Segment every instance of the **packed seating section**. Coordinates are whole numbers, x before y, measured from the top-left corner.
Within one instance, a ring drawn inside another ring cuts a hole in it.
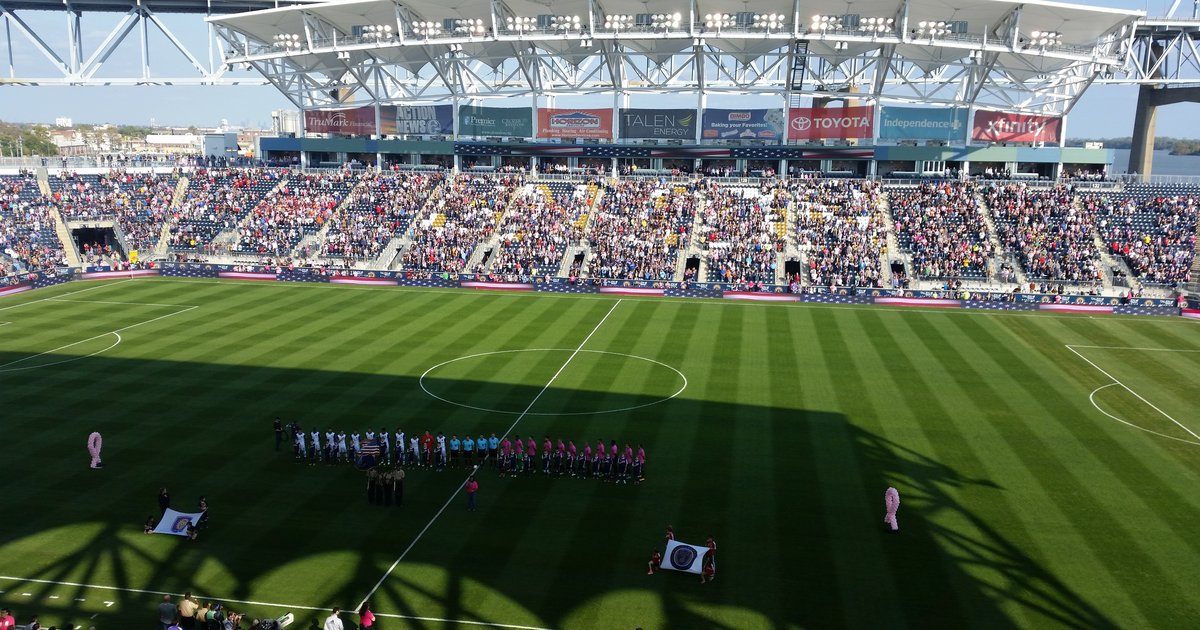
[[[598,190],[596,184],[553,181],[527,183],[521,188],[504,214],[498,229],[499,246],[491,259],[479,263],[472,271],[479,272],[489,271],[495,275],[528,277],[536,275],[557,275],[568,245],[579,240],[582,235],[583,227]]]
[[[808,283],[820,286],[872,287],[881,285],[881,257],[886,249],[886,228],[879,209],[879,189],[874,183],[836,180],[796,180],[789,185],[797,210],[797,246],[805,253]],[[800,279],[789,278],[794,282]]]
[[[899,247],[910,254],[916,276],[924,278],[949,279],[985,279],[988,274],[990,251],[987,227],[976,198],[976,186],[971,183],[947,182],[926,182],[910,187],[891,187],[886,191]]]
[[[588,236],[591,252],[588,262],[588,276],[595,278],[653,281],[669,281],[675,277],[678,252],[690,242],[692,224],[702,185],[696,181],[685,183],[662,182],[655,180],[622,180],[608,188],[601,201]]]
[[[776,227],[784,223],[791,197],[786,187],[779,182],[771,182],[760,187],[712,185],[704,191],[706,201],[700,214],[699,237],[708,252],[708,282],[745,283],[776,283],[777,256],[783,251],[786,233]]]
[[[1001,246],[1018,256],[1030,280],[1083,284],[1096,282],[1102,278],[1098,252],[1093,241],[1091,215],[1080,206],[1075,206],[1070,190],[1063,185],[1047,189],[1031,187],[1027,184],[1019,183],[992,187],[986,190],[985,197],[994,217]]]
[[[56,268],[65,265],[65,256],[62,244],[57,235],[51,214],[51,204],[41,193],[36,178],[30,173],[0,177],[0,269],[4,276]]]
[[[402,172],[373,172],[361,176],[359,183],[350,196],[347,202],[329,217],[329,229],[322,244],[321,255],[328,258],[338,258],[347,265],[376,259],[392,238],[403,235],[434,189],[443,182],[442,173]]]

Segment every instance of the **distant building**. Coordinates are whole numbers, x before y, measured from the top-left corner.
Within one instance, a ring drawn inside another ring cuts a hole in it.
[[[301,130],[299,111],[295,110],[274,110],[272,113],[272,130],[276,136],[284,136],[290,134],[298,136]]]
[[[68,117],[57,117],[54,123],[56,127],[65,128],[69,128],[73,127],[73,122],[72,118]]]

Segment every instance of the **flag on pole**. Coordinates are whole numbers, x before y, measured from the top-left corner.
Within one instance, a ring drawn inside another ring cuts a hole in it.
[[[197,525],[204,512],[188,513],[184,513],[168,508],[160,521],[153,531],[153,533],[183,536],[187,536],[187,529],[189,524]]]
[[[697,574],[702,572],[704,555],[709,550],[706,546],[692,545],[672,540],[667,543],[664,561],[661,566],[663,568]]]

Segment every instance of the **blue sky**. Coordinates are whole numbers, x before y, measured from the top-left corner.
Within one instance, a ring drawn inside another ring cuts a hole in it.
[[[84,123],[149,124],[215,126],[223,119],[234,125],[269,127],[270,111],[291,106],[275,89],[263,86],[208,87],[36,87],[0,86],[0,120],[23,122],[51,122],[60,115]],[[1114,137],[1131,135],[1136,92],[1134,87],[1101,86],[1092,88],[1084,95],[1067,121],[1068,137]],[[1157,133],[1164,136],[1200,138],[1200,104],[1181,104],[1159,109]],[[201,16],[167,16],[162,17],[167,26],[198,55],[207,55],[206,29]],[[18,73],[28,76],[53,76],[51,66],[22,36],[12,30],[14,58]],[[152,64],[159,76],[185,72],[186,62],[170,45],[165,37],[151,29]],[[25,12],[21,16],[58,50],[66,39],[63,13]],[[140,48],[133,34],[96,76],[118,76],[130,74],[140,67]],[[83,37],[86,54],[95,49],[120,16],[109,14],[84,14]],[[1145,10],[1153,16],[1165,13],[1169,1],[1139,2],[1096,0],[1091,5]],[[747,106],[745,97],[712,97],[709,106]],[[633,106],[680,106],[678,98],[665,102],[634,98]],[[606,106],[612,100],[602,97],[591,102],[561,99],[560,104]],[[766,100],[760,106],[780,106],[778,100]],[[694,103],[694,97],[686,97],[684,104]],[[1191,6],[1182,6],[1181,12],[1190,12]],[[7,66],[0,69],[7,77]]]

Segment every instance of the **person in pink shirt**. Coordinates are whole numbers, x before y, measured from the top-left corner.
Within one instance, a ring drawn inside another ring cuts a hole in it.
[[[510,440],[506,438],[502,441],[500,446],[499,469],[499,477],[505,477],[507,472],[511,449],[512,448]]]
[[[635,461],[634,468],[635,486],[645,480],[645,472],[644,468],[645,464],[645,452],[641,445],[639,444]]]
[[[585,442],[583,453],[583,457],[581,461],[581,474],[584,476],[590,476],[590,467],[592,459],[592,450],[591,445]]]
[[[597,477],[600,475],[601,465],[605,451],[603,440],[598,440],[594,453],[593,462],[593,476]]]
[[[578,454],[576,445],[574,444],[573,440],[569,440],[567,450],[568,454],[567,461],[567,468],[572,477],[576,475],[577,454]]]
[[[535,470],[536,442],[531,435],[527,440],[526,476],[530,475]]]
[[[468,505],[468,511],[477,511],[476,495],[478,488],[478,482],[476,481],[474,476],[470,476],[465,484],[465,488],[467,493]]]

